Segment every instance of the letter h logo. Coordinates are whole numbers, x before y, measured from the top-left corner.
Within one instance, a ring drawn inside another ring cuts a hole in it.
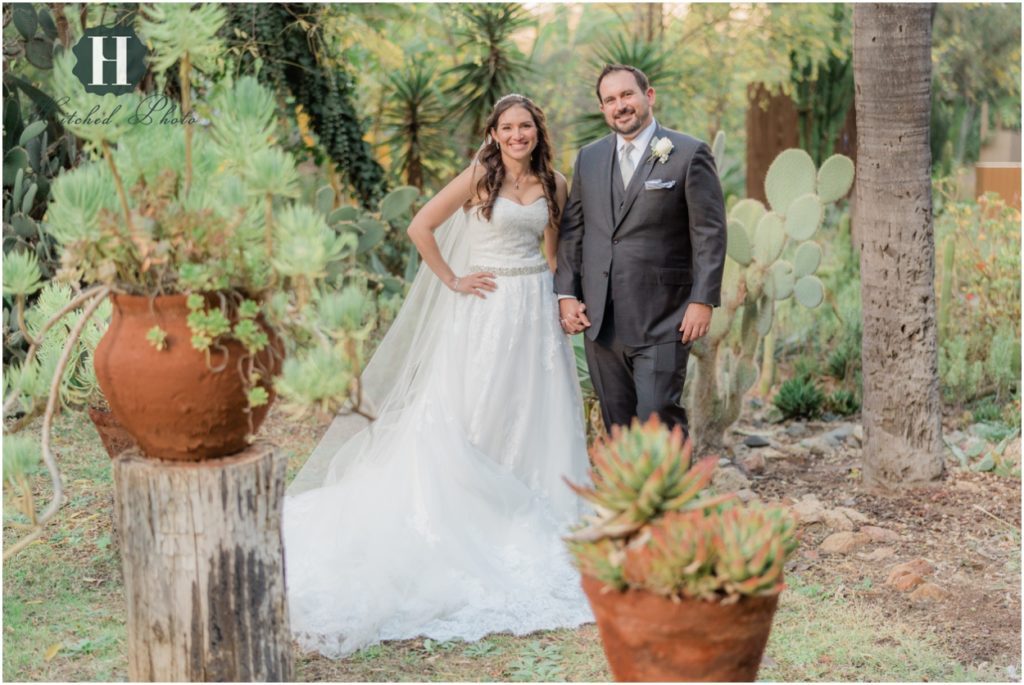
[[[131,92],[138,84],[146,70],[146,48],[130,26],[88,28],[72,49],[76,62],[73,72],[83,84],[87,92],[101,95],[110,93],[117,95]]]
[[[104,57],[104,44],[109,38],[102,36],[91,36],[92,48],[92,82],[88,85],[95,86],[107,86],[103,79],[104,73],[104,63],[112,60],[116,65],[114,85],[121,86],[126,86],[130,85],[127,80],[127,50],[128,36],[114,36],[110,39],[116,44],[116,56],[113,60]]]

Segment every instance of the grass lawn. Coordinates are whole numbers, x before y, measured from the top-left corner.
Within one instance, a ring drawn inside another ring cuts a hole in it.
[[[7,681],[106,681],[127,679],[125,612],[119,559],[111,525],[112,492],[109,460],[85,414],[63,416],[55,428],[55,444],[65,473],[68,501],[42,538],[3,566],[3,678]],[[918,681],[1010,680],[1007,673],[994,667],[978,669],[962,665],[941,650],[935,638],[920,628],[887,617],[881,606],[862,601],[841,586],[805,583],[798,574],[789,574],[790,589],[784,592],[759,678],[770,681]],[[494,635],[475,643],[411,640],[370,647],[343,661],[333,661],[314,655],[297,655],[295,677],[302,681],[604,681],[610,677],[594,625],[575,630],[554,631],[522,637]],[[279,443],[293,473],[318,440],[321,428],[314,421],[292,422],[276,411],[268,421],[265,435]],[[35,478],[37,496],[43,498],[48,489],[42,472]],[[5,514],[14,519],[13,498],[5,497]],[[4,529],[5,545],[16,539],[13,530]]]

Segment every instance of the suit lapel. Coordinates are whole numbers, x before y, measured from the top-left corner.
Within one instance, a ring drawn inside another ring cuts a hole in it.
[[[640,151],[648,157],[640,157],[644,160],[642,166],[638,166],[630,181],[629,185],[626,189],[626,194],[623,208],[613,226],[613,233],[617,230],[627,215],[653,169],[656,161],[650,153],[650,148]],[[652,143],[655,138],[659,138],[662,131],[660,125],[658,125],[652,137]]]
[[[606,137],[605,151],[602,156],[604,166],[601,177],[608,199],[608,211],[611,218],[608,225],[612,227],[614,223],[614,204],[612,184],[617,181],[613,178],[616,149],[616,137],[614,133]]]

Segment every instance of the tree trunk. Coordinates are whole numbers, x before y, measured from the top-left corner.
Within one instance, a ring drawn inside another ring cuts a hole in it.
[[[127,606],[129,680],[136,681],[288,681],[293,673],[286,599],[281,524],[286,462],[268,445],[259,443],[235,456],[200,462],[170,462],[142,457],[137,449],[129,449],[114,460],[115,516],[122,559]]]
[[[941,406],[938,386],[934,243],[932,217],[929,134],[931,71],[931,7],[926,4],[859,4],[854,6],[854,56],[858,142],[856,184],[858,233],[862,241],[861,261],[864,454],[863,475],[864,485],[889,487],[919,484],[942,476]]]
[[[835,142],[834,152],[848,156],[856,165],[857,161],[857,133],[856,106],[850,106],[847,112],[846,118]],[[856,212],[856,194],[854,193],[848,196],[848,207],[850,215],[850,227],[851,241],[854,252],[859,258],[861,251],[861,245]]]
[[[748,84],[748,106],[746,118],[747,145],[746,150],[746,197],[766,203],[764,181],[769,167],[779,153],[789,148],[798,147],[799,139],[797,111],[792,99],[783,93],[770,91],[763,83]]]

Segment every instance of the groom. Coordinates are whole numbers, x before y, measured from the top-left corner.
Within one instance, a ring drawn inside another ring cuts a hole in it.
[[[571,190],[562,215],[555,282],[563,330],[570,335],[586,329],[585,346],[589,370],[601,405],[605,426],[628,425],[637,416],[644,420],[655,412],[666,425],[688,427],[681,399],[690,345],[709,330],[713,306],[718,306],[726,249],[726,223],[723,197],[712,154],[706,143],[660,126],[652,116],[656,93],[641,70],[626,65],[609,65],[600,73],[596,89],[602,114],[614,133],[581,149],[575,163]]]

